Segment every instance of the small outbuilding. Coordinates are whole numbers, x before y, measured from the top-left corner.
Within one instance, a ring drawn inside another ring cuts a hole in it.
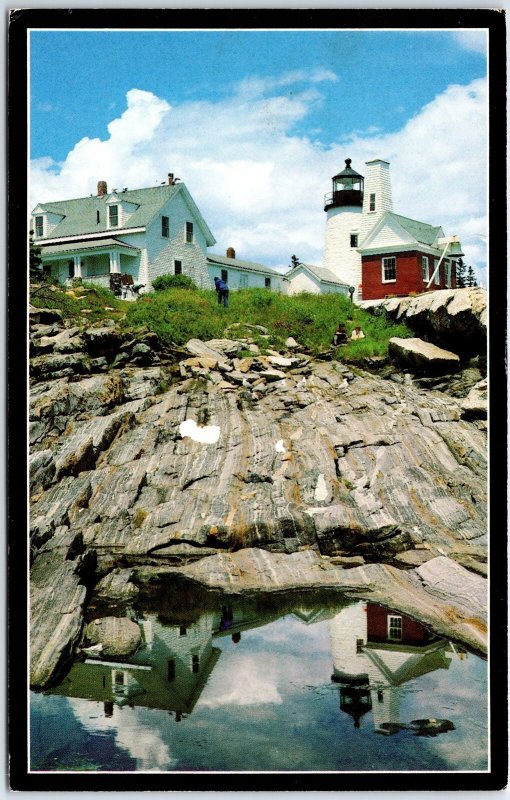
[[[287,294],[292,295],[304,292],[308,292],[316,294],[323,293],[339,293],[349,297],[349,285],[340,280],[335,274],[328,269],[309,264],[299,263],[284,275],[288,283],[288,287]]]
[[[285,275],[260,263],[237,259],[234,248],[229,247],[226,252],[226,256],[212,254],[207,257],[207,263],[210,285],[214,286],[214,277],[225,280],[228,284],[230,289],[263,288],[280,293],[286,293],[287,287],[287,280]]]

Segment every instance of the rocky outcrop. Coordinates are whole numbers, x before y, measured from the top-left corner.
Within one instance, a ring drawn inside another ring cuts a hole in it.
[[[394,337],[389,340],[389,356],[402,367],[406,368],[417,374],[442,374],[457,371],[460,366],[460,359],[458,355],[417,338],[402,338]]]
[[[373,313],[384,313],[391,319],[405,323],[421,337],[426,339],[458,354],[464,355],[485,354],[487,345],[487,326],[488,312],[486,291],[481,288],[438,290],[424,293],[418,296],[361,302],[361,307]]]
[[[461,642],[480,653],[487,653],[487,614],[486,581],[448,558],[440,556],[432,558],[416,570],[406,571],[382,564],[371,564],[343,569],[311,549],[286,556],[259,549],[246,549],[235,553],[224,553],[182,568],[168,568],[162,574],[168,580],[178,574],[200,585],[232,594],[254,594],[299,591],[312,587],[342,591],[348,597],[363,597],[416,617],[439,633]],[[153,578],[147,568],[137,570],[137,579],[143,584]]]
[[[33,456],[31,476],[32,628],[32,683],[44,687],[80,640],[84,606],[94,602],[129,603],[153,577],[178,576],[221,591],[279,590],[323,586],[363,593],[429,622],[436,628],[483,651],[483,612],[468,615],[464,594],[455,606],[460,575],[475,579],[477,596],[483,599],[486,543],[486,421],[470,415],[460,399],[423,387],[409,376],[391,375],[389,379],[335,362],[317,362],[296,350],[239,357],[254,342],[243,338],[190,344],[177,364],[111,366],[107,372],[48,378],[33,381],[30,413]],[[433,562],[442,566],[439,572],[426,567]],[[80,335],[91,342],[90,331]],[[54,358],[51,352],[35,358]]]

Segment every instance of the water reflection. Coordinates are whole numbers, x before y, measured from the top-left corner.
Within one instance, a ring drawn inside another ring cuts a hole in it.
[[[426,719],[414,720],[407,723],[400,718],[401,687],[407,682],[439,669],[449,669],[454,652],[462,659],[466,654],[464,649],[439,638],[423,625],[405,615],[369,602],[360,602],[340,611],[329,623],[333,664],[332,681],[338,684],[340,689],[340,709],[352,717],[356,728],[360,727],[361,718],[371,710],[375,732],[390,735],[406,728],[418,735],[436,735],[455,728],[450,720],[438,720],[436,715]]]
[[[60,685],[33,700],[33,769],[47,769],[57,762],[71,770],[79,757],[85,760],[97,757],[97,735],[106,736],[115,756],[96,769],[204,769],[233,770],[284,769],[326,770],[482,768],[486,765],[484,703],[485,664],[475,657],[469,658],[470,680],[443,681],[439,675],[458,672],[467,661],[467,653],[403,614],[369,602],[321,602],[295,598],[275,609],[274,598],[248,602],[225,597],[201,613],[151,610],[135,614],[142,633],[142,645],[132,657],[116,661],[102,657],[99,647],[86,648]],[[80,734],[60,704],[61,730],[71,730],[80,747],[66,748],[65,736],[53,731],[54,741],[45,741],[45,720],[55,715],[55,703],[66,699]],[[476,717],[468,725],[470,701],[475,694]],[[471,739],[476,739],[478,751],[471,750]]]

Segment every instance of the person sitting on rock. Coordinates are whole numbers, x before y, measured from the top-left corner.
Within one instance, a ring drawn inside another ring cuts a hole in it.
[[[353,340],[365,338],[365,335],[360,326],[356,326],[352,332],[351,335],[351,340]]]
[[[347,342],[347,334],[345,328],[343,324],[339,323],[336,331],[333,338],[332,343],[334,347]]]

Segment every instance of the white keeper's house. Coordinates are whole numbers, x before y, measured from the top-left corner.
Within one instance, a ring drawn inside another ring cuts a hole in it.
[[[135,285],[143,284],[148,289],[156,277],[165,274],[186,274],[202,288],[210,287],[206,258],[207,248],[216,241],[185,185],[175,181],[173,175],[169,174],[167,184],[138,190],[109,190],[105,181],[98,182],[96,195],[84,198],[39,204],[32,212],[32,225],[34,240],[40,248],[44,273],[63,282],[76,277],[110,288],[112,274],[128,276]]]
[[[170,172],[167,183],[154,187],[135,190],[109,190],[105,181],[98,181],[96,194],[83,198],[37,204],[33,211],[31,223],[34,241],[40,248],[44,274],[63,283],[78,278],[109,288],[123,287],[123,295],[129,299],[135,296],[133,289],[151,290],[153,280],[163,274],[188,275],[200,288],[214,288],[214,276],[226,278],[231,289],[259,287],[281,292],[286,291],[283,275],[261,264],[236,259],[234,250],[229,248],[226,256],[207,255],[207,249],[217,242],[185,185]]]

